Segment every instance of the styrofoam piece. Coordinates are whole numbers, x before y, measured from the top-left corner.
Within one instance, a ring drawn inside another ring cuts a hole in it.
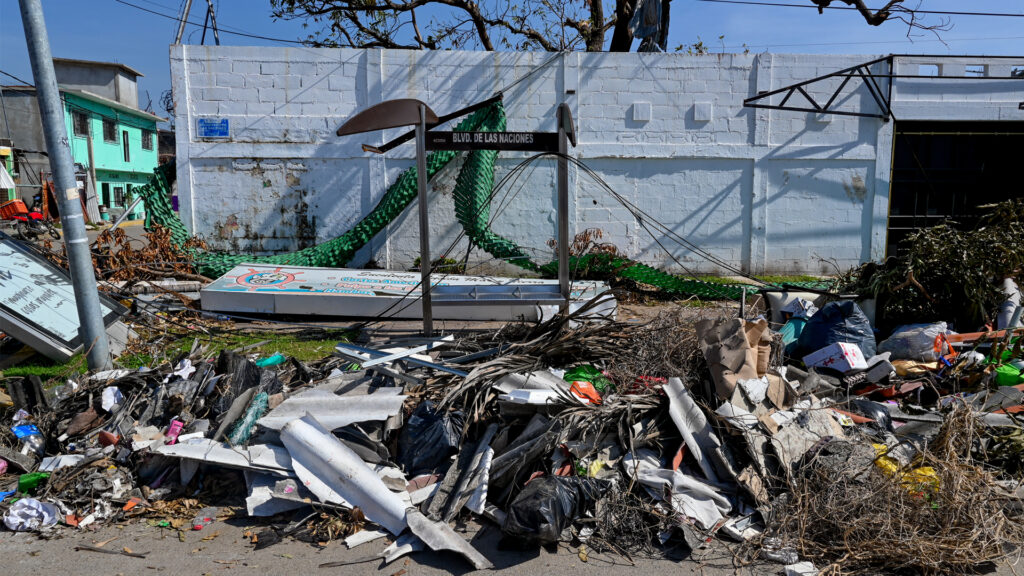
[[[724,402],[715,412],[731,423],[739,427],[750,428],[756,427],[758,423],[758,418],[750,412],[729,402]]]

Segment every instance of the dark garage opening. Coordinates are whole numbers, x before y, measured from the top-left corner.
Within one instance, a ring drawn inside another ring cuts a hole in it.
[[[918,229],[940,223],[949,218],[962,228],[972,228],[985,205],[1024,195],[1024,122],[977,122],[897,121],[895,129],[886,256],[896,255],[899,242]]]

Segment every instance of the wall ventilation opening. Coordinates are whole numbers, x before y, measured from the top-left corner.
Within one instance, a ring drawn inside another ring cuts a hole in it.
[[[965,75],[973,77],[983,77],[987,75],[987,67],[984,65],[966,65],[965,68]]]
[[[939,65],[935,64],[920,64],[919,67],[919,72],[918,72],[920,76],[939,76]]]

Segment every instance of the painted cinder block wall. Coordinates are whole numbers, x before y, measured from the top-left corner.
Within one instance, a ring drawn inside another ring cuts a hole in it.
[[[429,52],[381,50],[172,46],[171,67],[176,108],[178,189],[183,221],[215,249],[268,253],[295,250],[343,233],[368,212],[401,171],[413,164],[413,144],[406,144],[382,156],[362,152],[361,143],[382,144],[403,130],[338,138],[334,131],[352,114],[388,98],[419,98],[441,114],[478,102],[503,89],[509,131],[554,131],[556,105],[567,101],[577,122],[578,144],[571,153],[647,214],[734,267],[750,272],[827,273],[884,256],[893,124],[877,119],[743,108],[744,98],[877,58],[863,55],[717,55],[570,53],[555,57],[544,53]],[[660,235],[656,241],[645,229],[646,219],[635,219],[583,170],[570,169],[570,225],[573,232],[594,228],[629,256],[678,271],[721,273],[723,269]],[[496,196],[492,227],[547,261],[552,254],[546,242],[555,236],[555,176],[553,159],[529,166]],[[894,116],[936,119],[1017,119],[1019,89],[925,81],[894,86]],[[408,210],[356,256],[353,266],[372,261],[389,268],[410,267],[419,251],[415,210]],[[431,238],[434,256],[454,243],[460,230],[451,201],[456,163],[432,181],[430,196]],[[196,135],[199,118],[229,119],[230,138],[206,141]],[[878,112],[866,88],[846,89],[839,100],[842,109]],[[525,153],[502,153],[498,163],[498,180],[530,155]],[[470,259],[489,272],[503,267],[476,250]],[[841,79],[808,88],[824,102]],[[946,58],[943,71],[955,71],[962,63]],[[457,259],[465,255],[465,241],[455,244]],[[899,66],[917,67],[912,59]]]

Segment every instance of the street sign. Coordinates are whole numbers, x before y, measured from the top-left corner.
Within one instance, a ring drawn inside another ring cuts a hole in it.
[[[204,139],[230,139],[230,123],[228,118],[197,118],[197,137]]]
[[[461,151],[484,150],[558,152],[558,132],[478,132],[426,131],[426,150],[450,150]]]

